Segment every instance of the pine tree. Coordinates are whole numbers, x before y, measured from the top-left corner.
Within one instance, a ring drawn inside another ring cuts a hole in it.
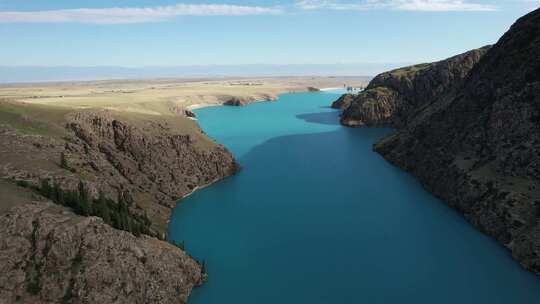
[[[139,237],[141,234],[141,225],[136,221],[134,221],[133,224],[133,229],[132,233],[137,237]]]
[[[69,166],[67,161],[66,156],[64,152],[61,152],[61,156],[60,163],[61,168],[69,170]]]
[[[58,182],[55,182],[53,188],[52,192],[51,199],[57,203],[62,205],[66,205],[65,202],[65,196],[63,191],[60,186]]]
[[[111,221],[110,214],[108,204],[104,194],[101,190],[99,194],[97,201],[95,203],[95,208],[94,213],[99,216],[105,221],[103,222],[110,223]]]
[[[79,184],[78,188],[79,192],[78,198],[76,206],[76,209],[78,209],[79,213],[83,215],[89,215],[91,211],[90,200],[88,191],[82,181],[80,181]]]
[[[52,196],[52,188],[50,184],[48,179],[44,179],[42,180],[41,181],[41,186],[40,190],[41,194],[47,198],[51,198]]]

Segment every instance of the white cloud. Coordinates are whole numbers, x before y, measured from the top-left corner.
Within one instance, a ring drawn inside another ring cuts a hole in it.
[[[406,10],[425,11],[492,11],[497,10],[496,6],[492,5],[481,4],[475,3],[469,3],[463,0],[395,0],[394,3],[396,9]]]
[[[325,9],[338,10],[357,10],[380,9],[385,9],[411,11],[430,11],[434,12],[441,11],[493,11],[497,10],[497,6],[493,5],[475,3],[471,3],[465,0],[373,0],[353,1],[325,0],[301,0],[296,2],[298,7],[305,10]]]
[[[79,23],[102,24],[122,24],[152,22],[164,21],[172,19],[179,16],[233,16],[252,15],[275,14],[282,13],[279,8],[272,7],[250,6],[231,5],[219,4],[177,4],[177,5],[140,8],[102,8],[92,9],[88,8],[35,11],[0,11],[0,23]]]
[[[375,0],[370,0],[354,2],[346,2],[331,0],[301,0],[296,2],[297,6],[305,10],[327,9],[334,10],[364,10],[377,8],[381,8],[387,6],[383,1]]]

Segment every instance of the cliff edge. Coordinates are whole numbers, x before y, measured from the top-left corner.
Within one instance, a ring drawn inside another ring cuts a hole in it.
[[[125,113],[103,109],[76,109],[0,101],[0,142],[9,143],[0,147],[0,295],[0,303],[185,303],[193,287],[203,283],[206,277],[204,267],[179,248],[164,241],[169,217],[177,200],[197,189],[235,173],[239,169],[235,159],[227,149],[208,138],[193,120],[177,115],[156,116],[143,114]]]
[[[443,95],[459,85],[482,56],[491,48],[487,46],[482,48],[470,51],[435,63],[421,64],[398,69],[378,75],[369,83],[365,90],[355,95],[347,94],[343,96],[334,103],[332,107],[344,109],[341,120],[342,124],[352,127],[356,126],[401,127],[405,126],[411,118],[415,116],[417,111],[434,103]]]
[[[462,70],[452,74],[452,81],[421,82],[425,85],[418,85],[418,77],[435,73],[434,68],[442,63],[433,64],[423,67],[423,71],[397,82],[392,72],[376,77],[363,97],[371,94],[372,98],[359,97],[344,111],[342,121],[345,125],[390,126],[398,128],[397,132],[376,144],[374,149],[391,162],[415,175],[429,191],[441,198],[464,215],[471,223],[509,248],[514,258],[531,271],[540,275],[540,60],[540,9],[519,19],[503,37],[491,48],[460,55]],[[383,96],[372,91],[380,88],[392,92]]]

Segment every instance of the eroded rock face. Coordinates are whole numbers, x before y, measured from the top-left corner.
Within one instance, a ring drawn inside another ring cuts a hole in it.
[[[436,102],[442,95],[450,91],[462,82],[473,67],[487,51],[490,47],[484,47],[439,62],[428,64],[423,64],[407,67],[380,74],[373,79],[365,90],[354,97],[347,94],[335,102],[335,107],[344,109],[341,120],[344,125],[353,126],[402,127],[415,115],[417,110]]]
[[[224,102],[223,105],[232,106],[243,106],[248,104],[253,101],[246,98],[232,97]]]
[[[83,111],[74,113],[69,118],[68,128],[74,135],[66,145],[65,155],[70,165],[76,168],[78,173],[95,176],[100,189],[111,189],[111,193],[121,192],[127,194],[139,209],[144,210],[155,221],[158,228],[165,230],[171,211],[177,200],[190,193],[195,189],[209,184],[233,174],[238,170],[238,166],[232,154],[222,146],[211,143],[204,144],[204,139],[196,138],[189,134],[183,134],[163,120],[131,122],[127,119],[118,118],[106,111]]]
[[[454,88],[444,92],[439,82],[425,82],[426,86],[411,85],[410,95],[419,97],[408,103],[405,112],[399,108],[384,122],[399,128],[398,132],[384,139],[375,145],[375,150],[391,162],[415,175],[427,189],[461,212],[472,223],[482,231],[492,236],[511,250],[513,257],[528,269],[540,275],[540,59],[540,10],[536,10],[517,21],[512,27],[479,61],[468,73],[457,73],[459,77],[466,75]],[[379,77],[371,87],[376,89],[384,85],[391,88],[408,86],[387,77]],[[435,101],[426,103],[432,96],[438,96]],[[378,109],[375,114],[384,117]],[[379,100],[374,97],[373,104]],[[464,66],[469,70],[469,63]]]
[[[179,249],[165,242],[145,236],[137,238],[130,233],[114,229],[107,225],[99,218],[77,216],[67,209],[43,200],[17,206],[0,215],[0,303],[185,303],[193,287],[202,283],[206,278],[199,264]]]
[[[235,173],[238,166],[231,153],[205,136],[191,120],[177,116],[165,117],[129,116],[105,110],[78,110],[65,116],[66,128],[62,137],[30,134],[26,134],[7,126],[0,125],[0,141],[9,144],[0,147],[0,176],[4,189],[9,182],[15,194],[25,191],[40,202],[29,202],[16,195],[16,201],[2,203],[0,210],[0,303],[185,303],[193,287],[203,282],[205,277],[199,264],[175,246],[144,235],[137,237],[130,233],[112,228],[97,217],[79,217],[69,209],[39,199],[38,189],[44,179],[51,180],[64,191],[76,190],[81,181],[94,199],[101,192],[114,201],[120,193],[132,214],[147,215],[152,223],[151,234],[164,236],[171,211],[178,199],[201,187]]]
[[[356,95],[352,94],[346,93],[348,94],[343,94],[342,96],[332,103],[331,107],[337,109],[344,109],[350,106],[351,102],[354,100],[355,96]]]
[[[262,94],[262,95],[255,97],[236,97],[238,96],[223,97],[223,105],[230,106],[243,106],[259,101],[274,101],[278,98],[277,97],[276,95],[266,94]]]

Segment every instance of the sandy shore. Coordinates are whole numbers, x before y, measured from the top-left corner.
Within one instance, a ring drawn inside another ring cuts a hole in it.
[[[224,105],[221,103],[195,103],[197,104],[192,104],[187,106],[186,109],[191,111],[194,110],[207,107],[219,106]]]

